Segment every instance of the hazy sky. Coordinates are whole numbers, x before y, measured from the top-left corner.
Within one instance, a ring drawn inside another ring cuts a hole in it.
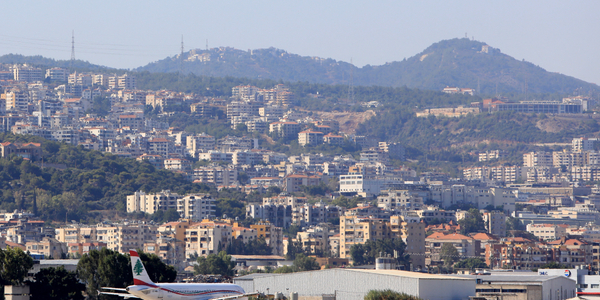
[[[180,50],[182,34],[186,51],[192,48],[205,48],[207,39],[209,47],[227,46],[245,50],[274,47],[305,56],[315,56],[353,62],[358,66],[377,65],[415,55],[433,43],[446,39],[468,36],[489,44],[518,59],[524,59],[553,72],[558,72],[600,84],[600,40],[598,36],[600,29],[600,1],[351,1],[128,1],[3,1],[0,31],[0,54],[15,53],[27,55],[41,55],[57,59],[71,59],[71,31],[75,30],[75,57],[92,63],[121,68],[133,68],[177,54]]]

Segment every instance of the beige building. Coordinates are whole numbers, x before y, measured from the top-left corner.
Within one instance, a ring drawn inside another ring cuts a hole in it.
[[[413,218],[401,216],[392,216],[389,222],[382,219],[376,219],[360,218],[356,216],[340,216],[340,239],[339,252],[341,258],[350,258],[350,250],[353,245],[362,244],[370,240],[389,239],[396,239],[400,238],[407,244],[406,253],[412,253],[413,268],[423,268],[425,265],[424,261],[425,243],[425,224],[420,222],[417,218]]]
[[[320,144],[323,142],[323,138],[324,134],[322,132],[310,130],[304,130],[306,131],[299,132],[298,135],[298,143],[302,146],[304,146],[309,144],[314,145]]]
[[[272,249],[272,255],[284,255],[283,236],[283,232],[281,227],[277,227],[272,224],[268,222],[263,222],[250,225],[250,228],[256,230],[257,238],[264,238],[267,243]]]
[[[41,241],[37,242],[30,241],[25,244],[27,251],[33,254],[43,254],[45,259],[60,259],[67,255],[67,243],[62,243],[57,240],[53,238],[45,237]]]
[[[534,235],[538,238],[542,240],[549,241],[553,241],[567,236],[567,230],[568,226],[560,224],[527,224],[526,231]]]
[[[280,136],[285,137],[296,136],[300,131],[301,127],[299,123],[293,122],[274,122],[269,125],[269,133],[276,133]]]
[[[206,256],[210,254],[217,254],[219,251],[224,250],[231,241],[233,234],[232,226],[230,224],[222,222],[216,222],[205,220],[200,223],[195,224],[186,229],[184,238],[186,245],[185,256],[188,257],[192,255]]]
[[[535,152],[525,153],[523,156],[523,166],[528,167],[552,167],[553,165],[553,158],[552,153],[548,152],[540,151]]]
[[[97,226],[97,241],[105,243],[108,249],[122,253],[127,253],[131,250],[138,249],[143,249],[144,242],[156,240],[158,226],[147,224],[114,224],[112,225],[101,225]]]

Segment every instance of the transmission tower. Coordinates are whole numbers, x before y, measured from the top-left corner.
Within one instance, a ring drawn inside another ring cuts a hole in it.
[[[354,97],[353,80],[353,67],[352,57],[351,60],[351,66],[349,83],[348,90],[348,97],[347,97],[349,102],[353,102],[354,101]]]
[[[181,82],[183,74],[183,64],[184,46],[183,36],[182,34],[181,41],[181,46],[180,61],[180,65],[179,72],[178,81]]]
[[[74,29],[72,32],[72,48],[70,64],[70,70],[72,73],[73,69],[73,65],[75,60],[75,55],[74,38]]]

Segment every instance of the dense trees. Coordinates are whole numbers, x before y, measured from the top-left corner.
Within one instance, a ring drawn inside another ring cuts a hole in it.
[[[444,243],[441,248],[440,251],[440,258],[444,261],[444,265],[447,267],[451,266],[460,259],[460,256],[458,250],[451,244],[453,243]]]
[[[265,238],[255,239],[245,242],[240,238],[236,239],[233,239],[228,245],[225,250],[227,254],[246,255],[272,255],[272,248],[266,243]]]
[[[307,256],[303,254],[297,254],[293,262],[292,266],[283,266],[275,269],[274,273],[285,273],[300,272],[305,271],[318,270],[320,267],[315,258]]]
[[[165,264],[156,254],[150,254],[143,252],[138,252],[140,259],[143,263],[150,278],[154,282],[174,282],[177,276],[177,272],[173,266]]]
[[[209,254],[207,257],[201,256],[197,258],[197,265],[194,266],[194,274],[212,274],[216,275],[219,274],[225,276],[234,276],[234,271],[235,263],[231,260],[231,256],[224,251],[222,251],[217,254]]]
[[[381,254],[386,255],[386,254],[393,255],[396,250],[398,263],[400,265],[406,265],[409,261],[409,256],[404,254],[406,244],[400,239],[378,239],[377,241],[369,240],[363,244],[356,244],[351,247],[350,254],[354,265],[374,264],[377,257]]]
[[[28,271],[33,267],[33,259],[29,255],[19,248],[11,248],[9,247],[5,249],[0,249],[0,282],[2,286],[7,285],[18,285],[22,283],[27,275]]]
[[[421,300],[421,298],[403,293],[395,292],[397,291],[387,290],[372,290],[368,292],[368,294],[363,298],[366,300]]]
[[[93,299],[97,299],[98,295],[98,289],[101,287],[109,287],[122,288],[133,284],[130,259],[128,255],[124,255],[106,248],[99,250],[92,250],[88,254],[84,254],[78,263],[77,268],[77,277],[87,286],[86,293]],[[161,261],[159,257],[153,254],[148,254],[141,252],[138,252],[151,280],[155,282],[173,282],[177,275],[174,267],[168,266]]]
[[[454,268],[464,268],[472,270],[476,269],[487,268],[488,268],[487,263],[486,265],[485,261],[479,258],[466,258],[468,259],[461,260],[457,262],[454,266]]]
[[[25,160],[19,157],[0,159],[0,208],[5,210],[24,209],[33,211],[33,204],[35,200],[39,216],[44,220],[65,220],[65,216],[72,220],[95,222],[95,214],[89,212],[93,210],[114,210],[125,212],[125,197],[139,190],[147,192],[157,192],[168,189],[181,194],[196,192],[210,192],[215,190],[204,184],[193,184],[181,175],[165,170],[158,170],[148,163],[120,157],[96,151],[89,151],[82,148],[29,136],[16,136],[9,133],[0,133],[0,142],[42,142],[44,163]],[[172,212],[166,219],[174,219]],[[163,220],[164,215],[157,219]]]
[[[84,300],[83,292],[86,288],[85,284],[80,283],[75,272],[71,272],[64,269],[64,267],[60,267],[56,268],[44,268],[34,275],[34,281],[30,283],[31,289],[31,300],[44,300],[48,299],[57,300]]]
[[[461,234],[466,234],[483,231],[485,230],[485,223],[482,216],[481,212],[476,208],[472,208],[468,210],[468,211],[464,219],[459,220],[458,223],[460,227]]]
[[[124,288],[133,283],[132,279],[132,275],[129,258],[115,251],[110,250],[105,247],[100,250],[92,250],[88,254],[84,254],[78,263],[77,268],[77,276],[87,287],[86,291],[91,299],[98,299],[98,288],[104,287]]]

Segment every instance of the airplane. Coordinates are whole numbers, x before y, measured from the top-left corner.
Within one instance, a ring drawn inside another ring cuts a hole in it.
[[[224,283],[155,283],[150,279],[146,270],[138,255],[137,251],[130,250],[130,254],[134,284],[124,289],[120,288],[103,287],[102,289],[115,291],[117,292],[99,291],[99,294],[120,296],[125,299],[136,298],[147,300],[224,300],[236,299],[259,295],[255,293],[246,294],[242,287],[234,284]]]

